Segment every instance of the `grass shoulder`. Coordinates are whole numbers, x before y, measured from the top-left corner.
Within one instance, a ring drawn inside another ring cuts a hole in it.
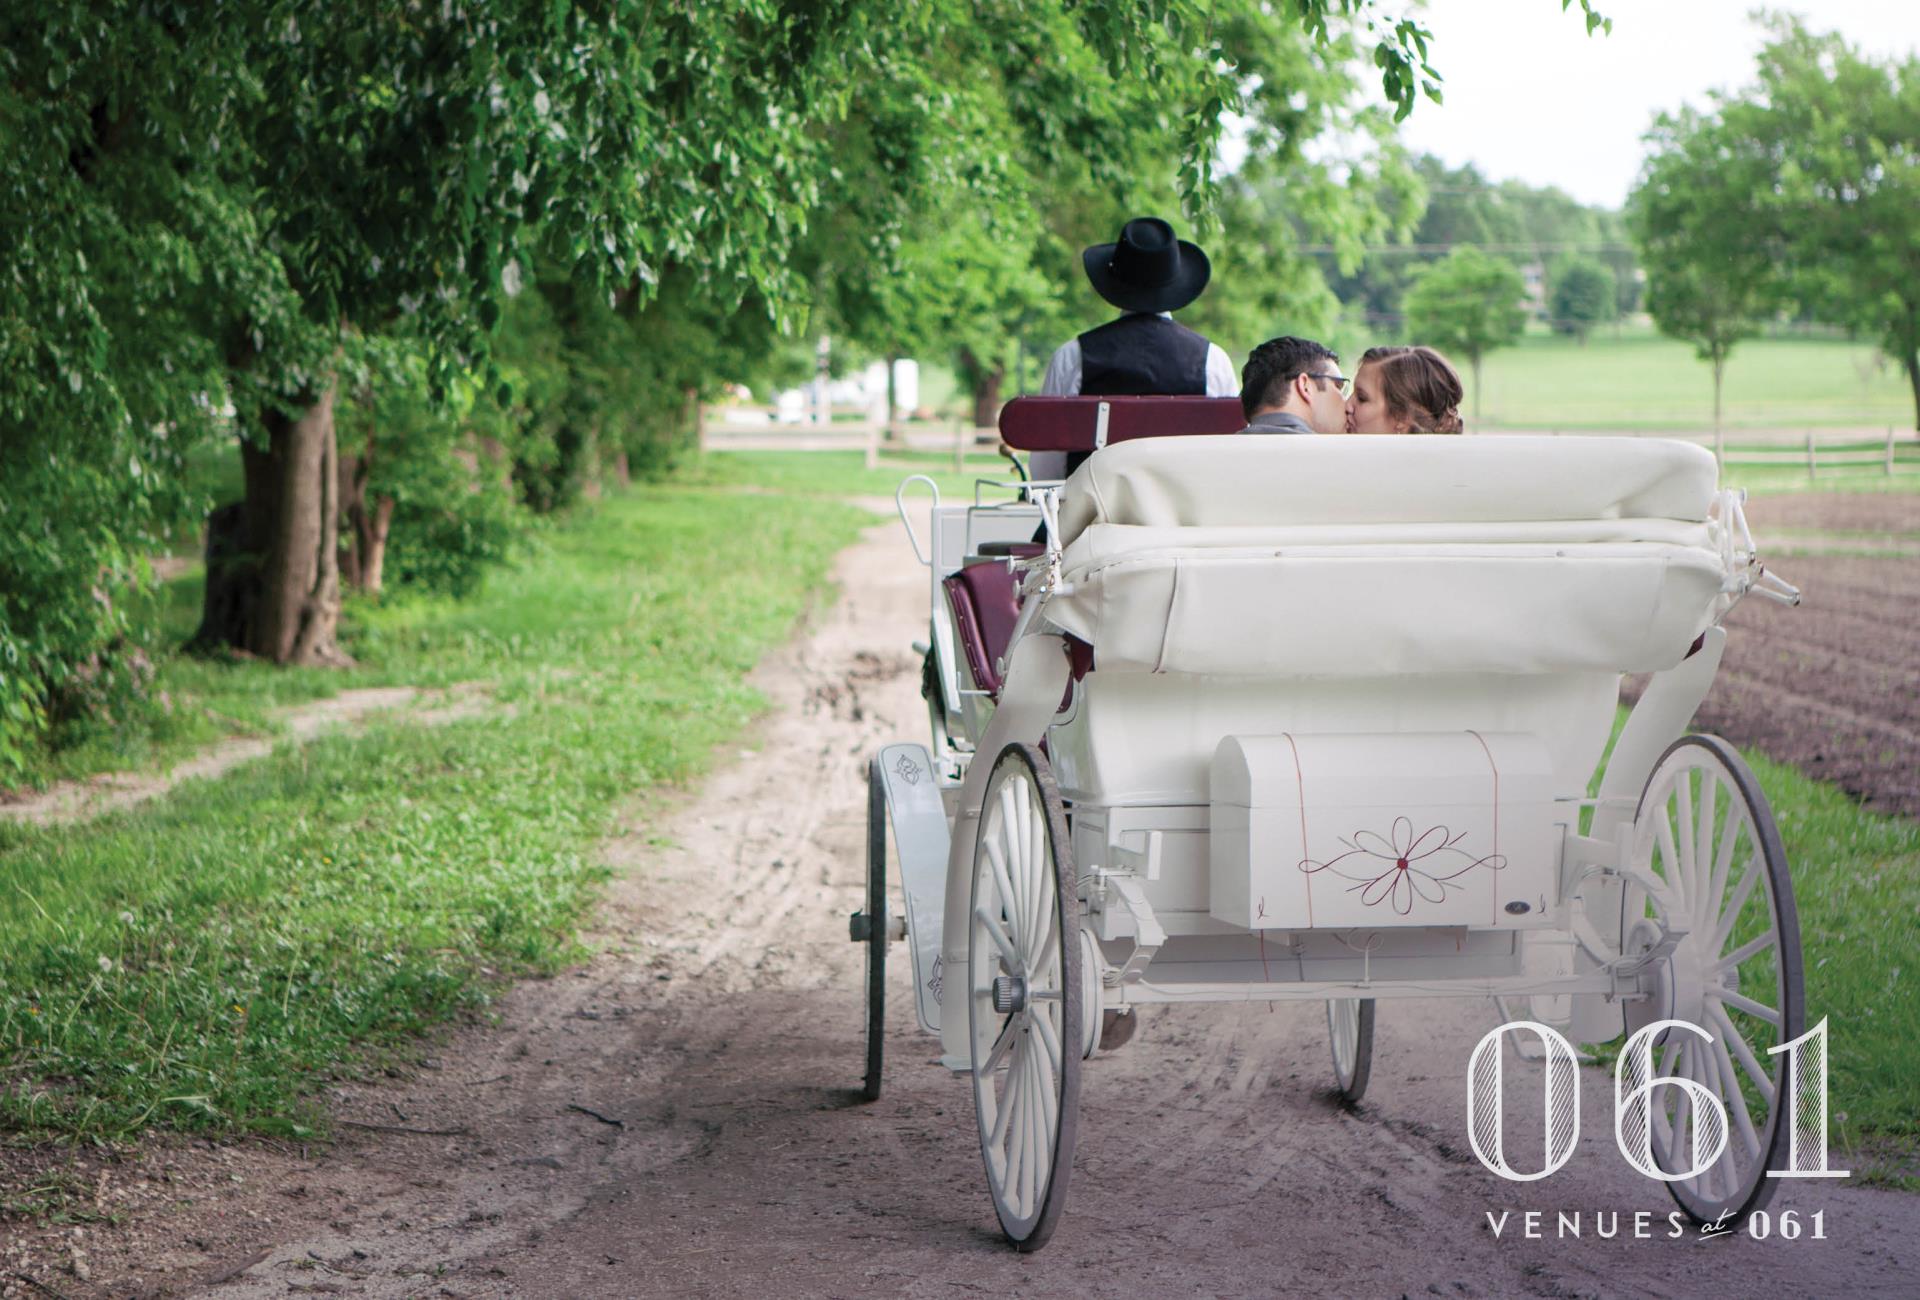
[[[489,681],[501,709],[434,729],[382,724],[324,736],[211,781],[190,782],[159,802],[77,828],[0,827],[0,1091],[0,1125],[26,1137],[119,1137],[150,1125],[301,1135],[319,1126],[312,1090],[355,1060],[485,1000],[494,980],[561,961],[602,875],[592,851],[616,804],[638,788],[689,779],[763,704],[743,678],[824,582],[830,559],[871,517],[835,501],[667,487],[638,488],[583,511],[470,601],[417,600],[361,611],[351,648],[364,666],[351,680]],[[277,685],[290,697],[311,686],[253,665],[170,665],[215,701]]]

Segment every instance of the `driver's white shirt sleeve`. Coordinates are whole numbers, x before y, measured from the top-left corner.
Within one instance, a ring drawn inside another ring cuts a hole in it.
[[[1065,342],[1052,355],[1042,379],[1038,396],[1079,396],[1084,366],[1077,336]],[[1238,397],[1240,389],[1240,381],[1230,358],[1222,348],[1210,342],[1205,367],[1205,394],[1210,397]],[[1038,451],[1031,454],[1030,471],[1034,479],[1053,480],[1066,477],[1067,452]]]
[[[1225,351],[1216,344],[1210,343],[1206,364],[1206,395],[1210,397],[1239,397],[1241,387],[1240,380],[1231,359]]]

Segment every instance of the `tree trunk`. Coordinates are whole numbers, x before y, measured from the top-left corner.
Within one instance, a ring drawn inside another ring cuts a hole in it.
[[[338,553],[340,498],[338,457],[333,418],[334,388],[332,383],[293,418],[271,409],[264,413],[267,447],[241,444],[246,487],[244,502],[215,511],[209,520],[208,575],[202,625],[194,640],[199,647],[229,646],[276,663],[342,665],[350,662],[335,641],[340,602]]]
[[[981,372],[973,387],[973,422],[976,429],[989,429],[997,427],[998,412],[1001,405],[1001,391],[1004,378],[1004,367],[996,367],[992,370]]]
[[[1473,379],[1473,406],[1474,432],[1481,432],[1481,393],[1482,389],[1481,370],[1482,356],[1476,352],[1469,355]]]
[[[887,416],[885,424],[885,437],[891,444],[900,438],[897,369],[900,358],[897,353],[889,353],[887,360]]]
[[[1902,359],[1908,375],[1915,405],[1915,427],[1917,434],[1920,434],[1920,352],[1909,351]]]
[[[1713,396],[1713,422],[1714,452],[1717,463],[1724,469],[1725,459],[1724,436],[1722,410],[1723,374],[1726,359],[1724,355],[1715,355],[1712,360]]]
[[[362,555],[362,586],[367,592],[378,593],[383,589],[384,556],[396,502],[393,496],[380,496],[376,501],[371,516],[366,518],[366,528],[359,536],[358,547]]]

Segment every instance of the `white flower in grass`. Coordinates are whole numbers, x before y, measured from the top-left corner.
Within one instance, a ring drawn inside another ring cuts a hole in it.
[[[102,973],[111,973],[114,965],[112,959],[104,955],[97,957],[97,962]]]

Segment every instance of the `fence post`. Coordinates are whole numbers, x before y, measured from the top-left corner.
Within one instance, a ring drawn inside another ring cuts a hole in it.
[[[1886,435],[1884,468],[1887,475],[1891,476],[1894,472],[1895,444],[1893,426],[1888,426]]]
[[[1810,479],[1817,477],[1817,467],[1814,434],[1810,428],[1806,435],[1806,448],[1808,471]]]

